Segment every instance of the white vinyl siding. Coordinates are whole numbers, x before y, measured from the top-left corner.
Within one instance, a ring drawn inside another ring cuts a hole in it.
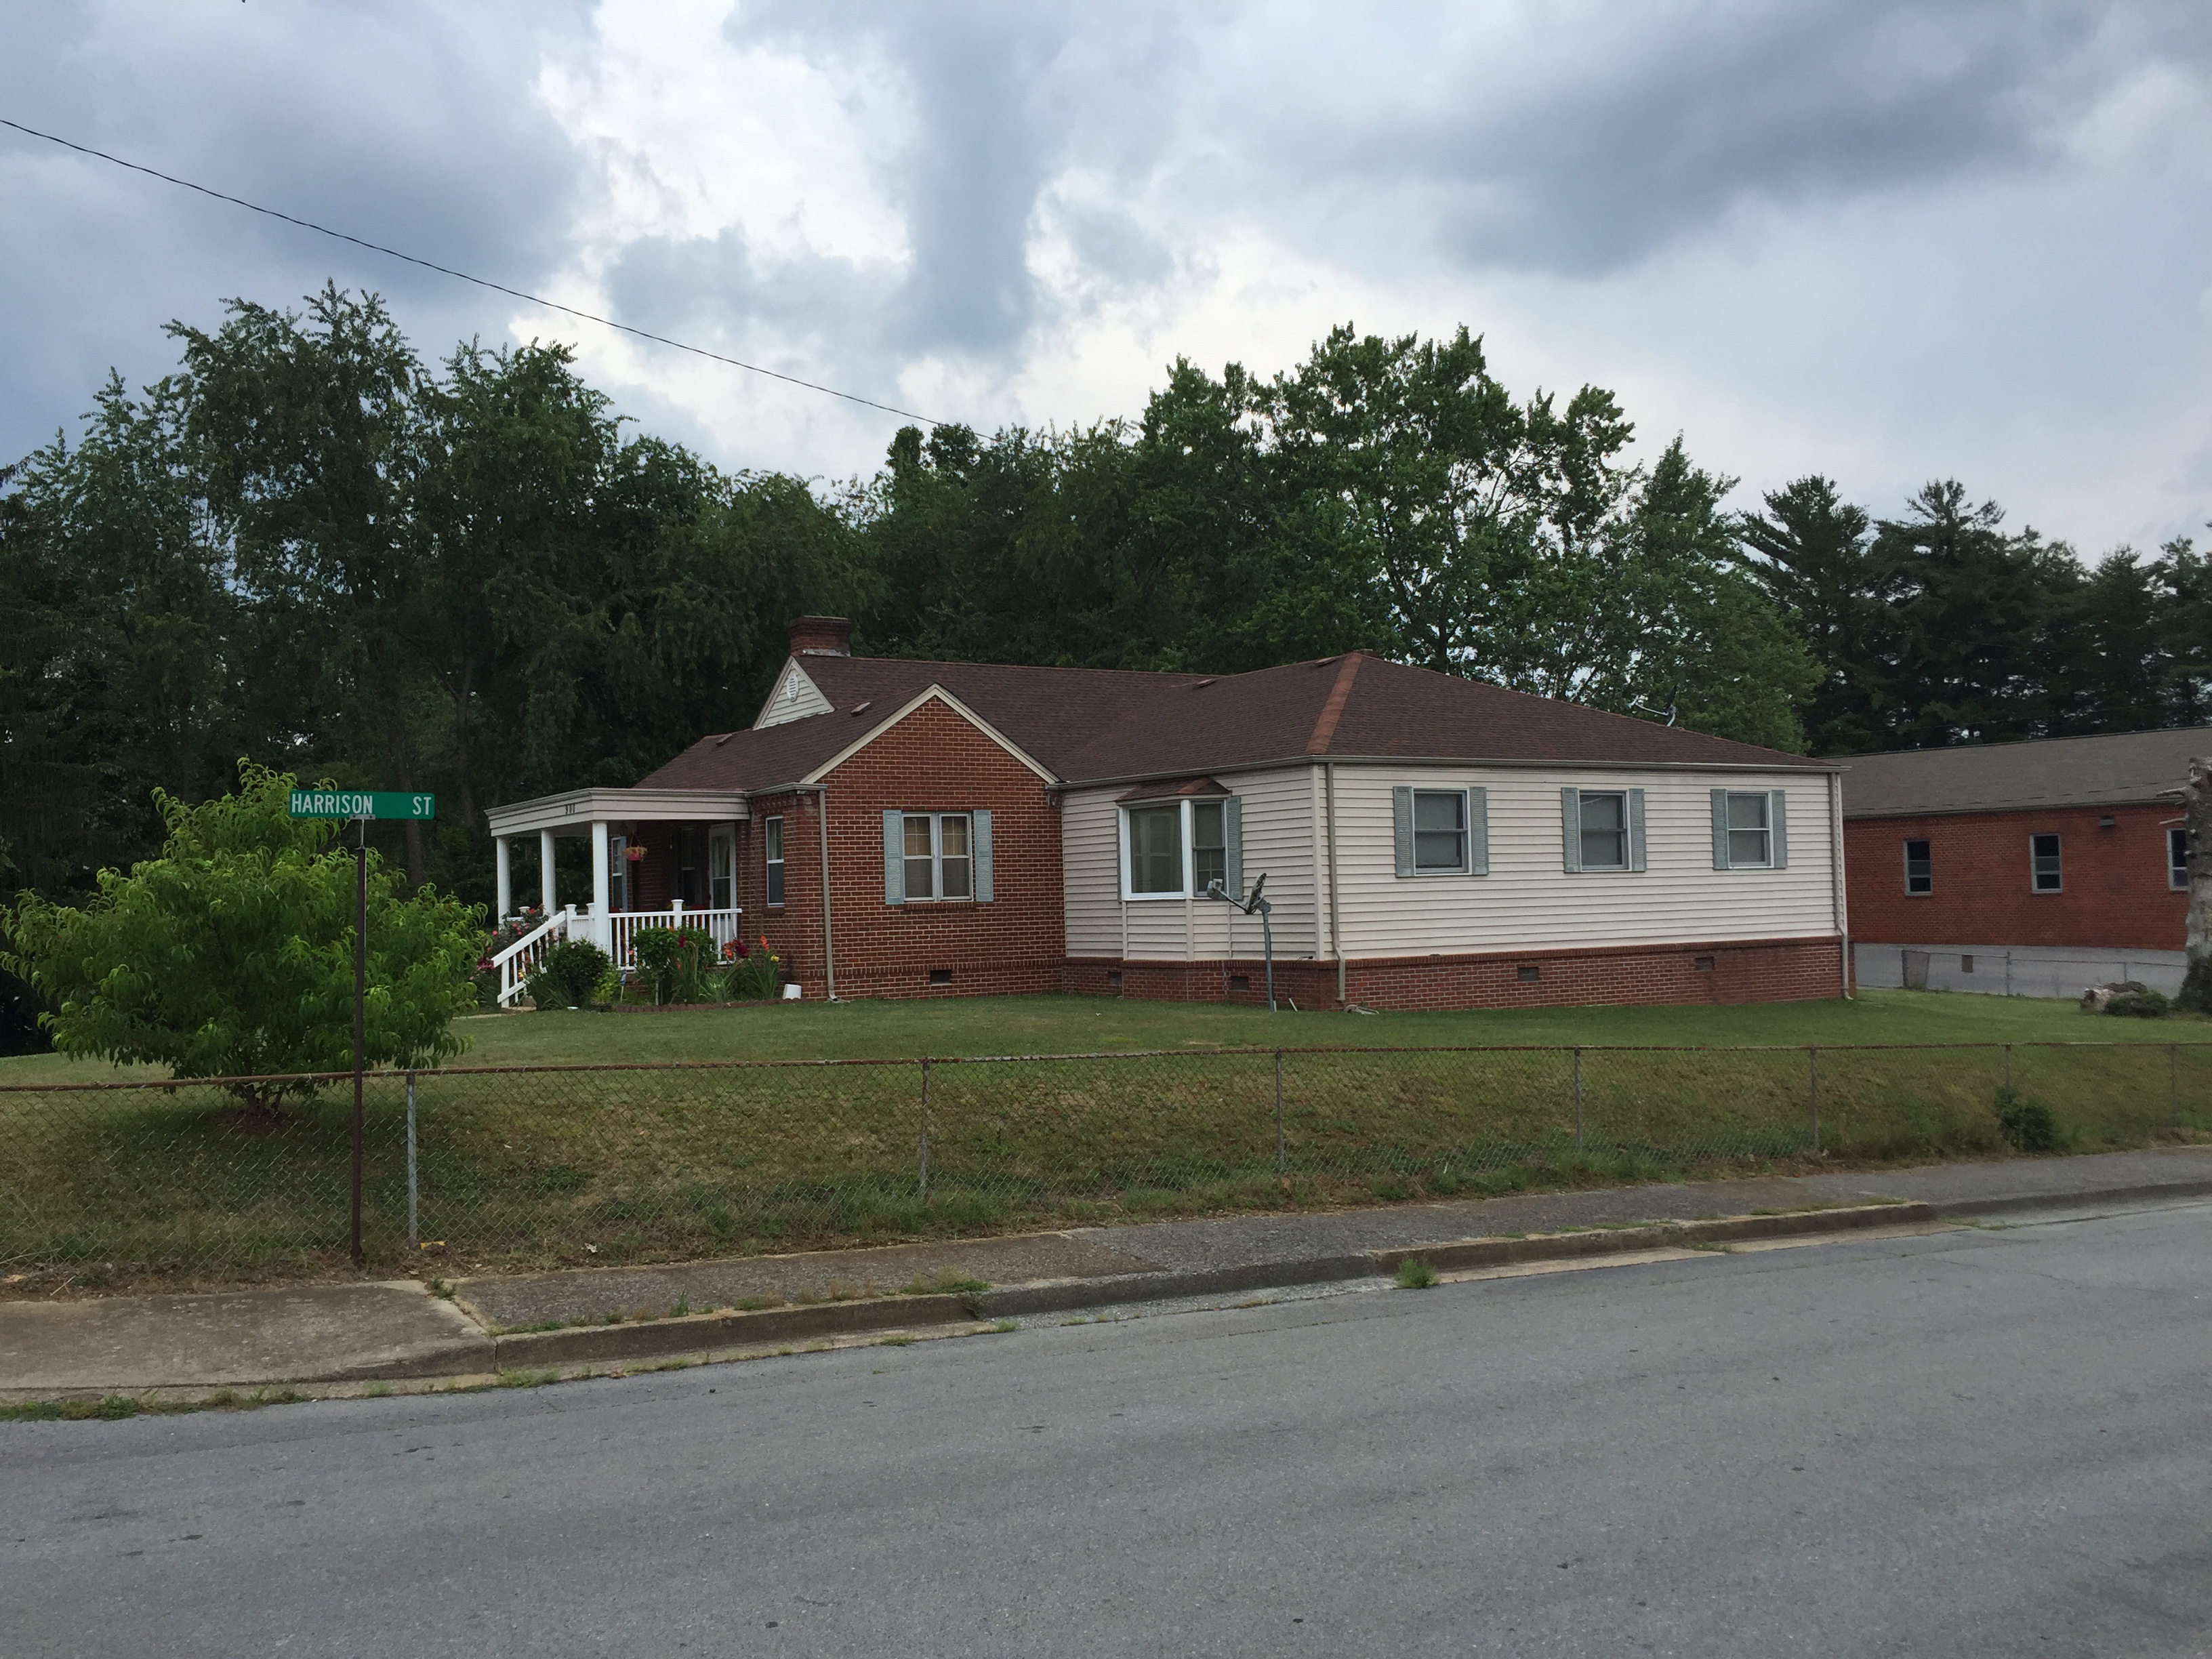
[[[794,660],[787,662],[753,725],[758,729],[803,718],[834,712],[832,704]]]
[[[1714,775],[1340,765],[1336,775],[1340,920],[1350,958],[1829,935],[1836,932],[1826,775],[1717,776]],[[1486,790],[1489,877],[1478,883],[1400,880],[1394,850],[1393,789],[1477,786]],[[1752,880],[1713,868],[1711,789],[1721,786],[1740,790],[1784,789],[1797,798],[1788,866]],[[1613,870],[1595,879],[1563,868],[1563,790],[1624,795],[1640,790],[1644,799],[1645,870],[1640,874]]]
[[[1260,919],[1194,892],[1187,897],[1123,898],[1126,858],[1119,788],[1068,792],[1060,808],[1066,945],[1069,956],[1177,960],[1256,959],[1261,950]],[[1242,892],[1265,873],[1278,961],[1311,957],[1319,950],[1313,874],[1317,857],[1312,769],[1302,767],[1224,780],[1236,792],[1224,808],[1224,885]]]

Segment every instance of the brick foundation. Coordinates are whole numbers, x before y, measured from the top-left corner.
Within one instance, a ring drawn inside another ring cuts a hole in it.
[[[1359,1006],[1390,1010],[1444,1010],[1621,1004],[1730,1004],[1830,999],[1842,994],[1841,942],[1831,936],[1771,940],[1693,942],[1676,945],[1353,960],[1346,964],[1346,998]],[[1075,958],[1066,962],[1061,983],[1071,993],[1164,1000],[1260,1004],[1265,1001],[1265,966],[1261,961],[1172,961]],[[1275,963],[1276,995],[1306,1009],[1337,1006],[1334,963],[1297,960]]]

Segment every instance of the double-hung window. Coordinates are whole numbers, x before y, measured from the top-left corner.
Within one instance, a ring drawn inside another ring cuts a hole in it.
[[[2063,890],[2063,876],[2061,838],[2057,833],[2032,835],[2030,839],[2032,891],[2055,893]]]
[[[2189,836],[2186,828],[2174,827],[2167,830],[2167,860],[2170,888],[2178,890],[2186,890],[2189,886]]]
[[[1726,805],[1729,859],[1731,867],[1756,867],[1771,865],[1771,832],[1769,820],[1770,801],[1765,792],[1728,792]]]
[[[763,844],[765,854],[765,902],[768,906],[781,907],[785,902],[784,819],[778,815],[763,819]]]
[[[1717,789],[1711,791],[1714,867],[1717,869],[1783,869],[1788,866],[1786,793],[1780,789],[1755,791]]]
[[[1217,799],[1194,802],[1191,808],[1193,888],[1195,894],[1205,895],[1217,883],[1226,891],[1228,873],[1225,802]]]
[[[1641,872],[1645,867],[1645,793],[1643,789],[1595,790],[1565,787],[1561,791],[1564,865],[1568,872],[1623,871]]]
[[[1927,839],[1907,839],[1903,842],[1905,891],[1908,895],[1923,896],[1933,893],[1932,844]]]
[[[1486,788],[1437,789],[1401,786],[1394,790],[1396,875],[1401,878],[1488,874],[1487,793]]]
[[[1181,896],[1185,892],[1182,853],[1182,804],[1129,809],[1127,815],[1128,870],[1129,891],[1133,895],[1147,896]]]
[[[1467,866],[1466,793],[1462,791],[1415,791],[1413,797],[1413,817],[1414,864],[1417,872],[1463,872]]]
[[[903,896],[908,902],[933,899],[965,900],[974,897],[971,820],[968,814],[909,813],[902,814]]]
[[[1580,867],[1585,871],[1627,868],[1628,863],[1627,798],[1625,792],[1583,791],[1580,793]]]

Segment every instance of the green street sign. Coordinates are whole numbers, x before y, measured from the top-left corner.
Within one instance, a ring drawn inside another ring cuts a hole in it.
[[[362,792],[295,789],[289,795],[289,813],[292,817],[387,820],[429,820],[434,817],[434,795],[425,793],[389,792]]]

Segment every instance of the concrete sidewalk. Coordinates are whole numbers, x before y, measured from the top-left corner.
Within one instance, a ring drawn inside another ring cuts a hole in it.
[[[460,1280],[447,1302],[412,1281],[56,1303],[0,1303],[0,1399],[72,1393],[489,1376],[501,1370],[733,1351],[873,1333],[970,1324],[1006,1316],[1374,1277],[1413,1252],[1463,1265],[1645,1249],[1681,1240],[1747,1238],[1880,1223],[2212,1195],[2212,1147],[1849,1174],[1641,1187],[1307,1214],[1250,1215],[646,1267],[614,1267]],[[1911,1205],[1886,1215],[1858,1206]]]

